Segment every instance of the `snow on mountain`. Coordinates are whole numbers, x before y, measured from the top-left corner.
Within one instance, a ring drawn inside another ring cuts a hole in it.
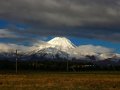
[[[50,48],[55,48],[61,50],[62,51],[69,52],[70,49],[74,49],[76,46],[68,39],[64,37],[56,37],[51,40],[47,42],[42,42],[41,44],[41,42],[37,44],[34,45],[31,49],[31,50],[35,50],[38,51],[42,49],[48,48],[52,47]]]
[[[49,47],[50,48],[46,48],[42,49],[35,53],[37,56],[44,56],[44,57],[53,59],[56,58],[68,59],[68,54],[62,51],[55,48]]]
[[[42,42],[38,43],[31,47],[29,52],[25,54],[27,55],[31,55],[36,54],[38,56],[44,55],[44,56],[48,58],[48,57],[51,58],[55,58],[57,54],[60,58],[70,58],[70,55],[73,55],[72,50],[73,49],[75,48],[75,44],[74,46],[71,41],[64,37],[56,37],[51,40],[47,42]]]
[[[43,41],[33,45],[34,46],[29,47],[21,45],[9,44],[0,44],[0,53],[5,52],[9,52],[9,54],[12,50],[13,52],[17,49],[19,49],[19,51],[21,51],[24,56],[28,56],[36,54],[38,56],[45,55],[47,57],[51,58],[55,58],[57,56],[61,58],[66,58],[70,59],[74,58],[79,59],[85,59],[87,55],[88,56],[94,56],[99,60],[103,60],[109,58],[116,58],[120,59],[120,54],[115,54],[113,49],[108,48],[100,46],[88,45],[82,45],[78,47],[73,44],[70,40],[64,37],[56,37],[51,40],[47,42],[45,42]]]
[[[72,49],[76,47],[70,40],[64,37],[56,37],[52,39],[53,40],[48,41],[48,43],[54,46],[59,49],[64,51],[67,50]]]
[[[46,42],[41,42],[36,44],[35,44],[31,47],[30,47],[28,52],[26,54],[30,55],[35,53],[39,51],[40,50],[51,47],[53,46],[51,45]]]
[[[40,54],[42,53],[41,51],[41,50],[43,51],[44,49],[47,54],[49,54],[47,53],[55,55],[56,53],[54,52],[54,48],[56,51],[56,49],[63,52],[67,53],[69,56],[66,56],[72,59],[73,58],[80,59],[84,59],[87,55],[92,56],[92,55],[96,57],[98,59],[105,59],[113,56],[110,55],[113,54],[114,56],[113,51],[114,50],[104,47],[100,46],[88,45],[82,45],[78,47],[73,44],[70,40],[64,37],[56,37],[51,40],[47,42],[45,42],[39,45],[38,46],[34,51],[33,53],[37,53],[40,51],[41,53],[38,53]],[[52,53],[49,53],[49,49],[50,51]]]
[[[65,53],[69,54],[69,57],[73,57],[74,56],[73,53],[74,52],[73,49],[75,49],[76,46],[68,39],[64,37],[56,37],[51,40],[47,42],[43,42],[32,47],[32,49],[30,50],[33,50],[28,53],[31,54],[38,53],[40,50],[41,53],[38,54],[41,54],[42,52],[41,51],[42,50],[46,50],[46,54],[47,53],[51,54],[52,53],[53,54],[55,54],[54,49],[57,50],[58,50]],[[51,51],[52,52],[50,53],[49,53],[49,48]],[[64,55],[61,56],[66,57]]]
[[[74,51],[76,47],[70,40],[64,37],[56,37],[51,40],[47,42],[49,43],[49,44],[53,46],[53,48],[55,48],[64,52],[68,53],[69,55],[69,57],[72,57],[70,58],[75,57],[74,54],[75,52]]]

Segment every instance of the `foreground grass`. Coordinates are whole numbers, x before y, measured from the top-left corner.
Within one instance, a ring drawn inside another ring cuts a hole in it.
[[[120,90],[120,73],[118,72],[89,72],[71,73],[64,73],[58,72],[60,73],[54,72],[42,72],[44,73],[35,72],[30,73],[26,72],[28,73],[22,73],[14,74],[15,73],[4,74],[6,73],[0,74],[0,90]]]

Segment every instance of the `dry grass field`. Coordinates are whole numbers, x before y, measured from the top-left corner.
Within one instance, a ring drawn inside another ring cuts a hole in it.
[[[38,72],[36,73],[21,73],[15,74],[11,73],[7,74],[0,74],[0,90],[120,90],[120,73],[114,72],[89,72],[71,73],[65,73],[45,72],[41,73],[43,72],[38,73]]]

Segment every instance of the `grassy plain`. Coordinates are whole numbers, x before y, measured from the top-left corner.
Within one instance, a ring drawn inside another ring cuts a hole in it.
[[[17,74],[13,73],[15,72],[9,73],[1,72],[0,75],[0,90],[120,90],[120,72],[116,72],[104,71],[99,72],[95,71],[97,72],[82,72],[76,73],[70,72],[66,73],[68,72],[20,72]]]

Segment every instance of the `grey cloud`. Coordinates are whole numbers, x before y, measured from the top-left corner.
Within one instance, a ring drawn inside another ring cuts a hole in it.
[[[100,46],[88,45],[82,45],[80,46],[76,49],[80,51],[78,52],[80,52],[84,53],[82,52],[87,53],[92,53],[90,52],[95,53],[113,53],[114,51],[114,49],[104,47]]]
[[[31,32],[28,32],[29,30],[26,32],[24,30],[20,31],[15,29],[0,29],[0,39],[6,39],[9,41],[5,43],[15,43],[20,44],[25,43],[29,43],[29,45],[31,45],[35,43],[40,42],[43,40],[46,40],[48,38],[44,36],[39,34],[41,36],[38,36],[38,34],[35,34]],[[4,40],[0,41],[0,42],[4,42],[2,41]]]
[[[1,0],[0,3],[0,17],[3,18],[14,19],[22,22],[31,23],[34,21],[35,22],[44,23],[50,25],[56,25],[75,26],[80,26],[89,24],[93,24],[94,25],[95,23],[100,24],[106,24],[110,25],[112,24],[116,24],[120,22],[120,19],[118,18],[120,15],[120,9],[119,4],[117,4],[119,0],[73,0],[35,0]]]
[[[52,28],[44,27],[42,28],[36,28],[25,30],[26,31],[22,30],[10,29],[9,31],[13,32],[17,34],[23,38],[19,39],[22,41],[23,39],[23,41],[25,40],[34,42],[38,40],[38,39],[42,39],[43,41],[42,37],[55,36],[67,36],[65,37],[70,36],[84,38],[85,38],[93,39],[104,40],[112,42],[118,42],[116,43],[120,42],[120,32],[119,28],[113,29],[115,28],[109,29],[103,28],[99,29],[101,28],[78,28],[80,27],[76,28],[72,27],[68,28],[62,27],[64,28]],[[22,37],[27,36],[26,39]]]
[[[120,0],[0,0],[0,18],[23,23],[30,25],[32,28],[29,29],[24,31],[24,30],[9,29],[9,32],[13,32],[22,37],[17,38],[17,40],[25,40],[29,41],[31,40],[33,41],[37,39],[29,36],[30,35],[37,35],[38,37],[51,35],[52,36],[74,36],[86,38],[92,38],[106,40],[117,42],[120,42],[120,16]]]
[[[6,52],[10,51],[13,52],[14,51],[15,53],[16,48],[19,52],[23,51],[21,52],[25,51],[29,51],[30,49],[31,48],[23,45],[20,45],[8,43],[9,44],[0,43],[0,52]]]
[[[16,38],[17,36],[9,31],[10,30],[4,29],[0,29],[0,38]]]

